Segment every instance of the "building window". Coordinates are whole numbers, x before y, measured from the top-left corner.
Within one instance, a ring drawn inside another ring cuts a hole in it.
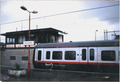
[[[50,59],[50,51],[47,51],[46,54],[46,59]]]
[[[22,59],[23,60],[28,60],[28,57],[27,56],[23,56]]]
[[[18,43],[22,43],[22,36],[19,36],[18,41]]]
[[[65,51],[65,60],[75,60],[76,58],[76,52],[74,51]]]
[[[52,40],[53,44],[55,41],[55,37],[56,36],[52,35]]]
[[[9,43],[9,38],[7,38],[7,43]]]
[[[19,36],[18,39],[18,43],[23,43],[24,40],[25,42],[25,36]]]
[[[15,43],[15,38],[13,38],[13,43]]]
[[[94,49],[90,49],[90,60],[94,60]]]
[[[10,56],[10,60],[16,60],[16,57],[14,56]]]
[[[10,38],[10,43],[14,43],[12,41],[12,38]]]
[[[52,58],[53,59],[61,60],[62,58],[62,51],[53,51]]]
[[[34,41],[35,41],[35,37],[36,39],[35,34],[31,34],[30,37],[31,40]]]
[[[15,43],[15,38],[7,38],[7,43]]]
[[[82,60],[86,60],[86,49],[82,49]]]
[[[101,60],[106,61],[115,61],[115,51],[101,51]]]
[[[41,51],[38,51],[38,60],[41,60]]]

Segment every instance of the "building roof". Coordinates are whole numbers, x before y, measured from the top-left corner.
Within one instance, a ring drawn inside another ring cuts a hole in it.
[[[50,31],[48,32],[61,32],[59,33],[68,34],[60,30],[55,29],[50,27],[51,28],[47,28],[35,29],[30,30],[31,33],[42,32],[40,31],[45,32],[46,30],[46,32]],[[17,31],[11,32],[7,32],[3,34],[0,34],[4,36],[11,34],[9,35],[14,34],[25,34],[29,32],[29,30],[25,30],[21,31]]]
[[[35,48],[56,48],[67,47],[65,48],[72,47],[97,47],[110,46],[119,46],[119,40],[104,40],[106,41],[103,40],[101,41],[88,41],[74,42],[69,42],[55,43],[44,43],[36,45]]]

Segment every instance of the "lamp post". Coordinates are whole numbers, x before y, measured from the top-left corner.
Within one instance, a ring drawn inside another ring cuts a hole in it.
[[[96,32],[98,32],[98,30],[95,30],[95,42],[96,40]]]
[[[23,6],[19,7],[23,10],[24,10],[29,12],[29,42],[30,40],[30,19],[31,21],[30,17],[30,13],[31,13],[35,14],[39,12],[35,11],[31,11],[27,10],[27,8]],[[29,44],[28,55],[28,76],[30,76],[30,46]]]

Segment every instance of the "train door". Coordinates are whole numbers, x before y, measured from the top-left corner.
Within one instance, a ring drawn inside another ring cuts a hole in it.
[[[91,71],[96,71],[97,66],[98,62],[97,57],[97,47],[88,47],[88,51],[87,54],[88,52],[87,57],[87,64],[90,72]]]
[[[81,47],[80,50],[80,64],[82,65],[86,65],[87,63],[87,54],[88,48],[86,47]]]
[[[83,64],[97,64],[97,47],[84,47],[80,48],[80,63]]]
[[[36,49],[35,54],[36,52],[35,57],[35,61],[42,62],[44,57],[43,52],[43,48],[39,48],[41,49]]]
[[[88,51],[87,60],[88,64],[97,64],[97,47],[88,47]]]
[[[33,64],[35,68],[44,68],[43,60],[44,62],[43,58],[44,58],[43,52],[43,48],[38,48],[36,49],[35,50],[35,56],[34,54],[33,59],[34,57],[33,62],[34,60]]]

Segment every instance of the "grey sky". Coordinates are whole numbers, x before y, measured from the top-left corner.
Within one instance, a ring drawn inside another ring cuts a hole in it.
[[[110,20],[111,19],[109,18],[114,18],[119,17],[119,6],[115,6],[113,7],[109,7],[98,9],[88,11],[84,12],[85,13],[81,16],[84,18],[86,17],[87,18],[94,18],[95,17],[100,18],[98,19],[102,21],[103,19],[109,19],[109,20],[105,20],[103,21],[107,21],[111,23],[110,24],[114,23],[114,21],[118,23],[118,21],[114,20]],[[85,1],[84,4],[86,9],[89,8],[93,8],[106,6],[118,4],[120,3],[117,1],[90,1],[86,3]]]
[[[119,30],[119,6],[114,6],[110,7],[100,8],[98,7],[101,7],[119,4],[119,1],[43,1],[35,0],[33,1],[1,1],[1,33],[9,32],[12,31],[16,31],[16,27],[18,31],[19,30],[24,30],[28,29],[28,21],[24,21],[12,23],[10,23],[8,22],[12,22],[21,20],[28,19],[28,12],[22,10],[21,11],[20,6],[24,5],[23,6],[27,7],[27,9],[32,10],[37,10],[38,12],[38,14],[34,15],[35,14],[31,14],[31,18],[37,18],[38,16],[38,19],[32,20],[31,29],[36,29],[36,25],[38,25],[38,28],[46,28],[51,27],[62,30],[63,31],[68,32],[68,35],[65,35],[65,41],[77,41],[90,40],[94,40],[95,36],[95,30],[98,30],[97,35],[97,40],[103,40],[104,35],[103,34],[103,30],[106,29],[114,31],[115,30]],[[90,10],[78,12],[76,13],[72,13],[50,17],[39,18],[39,17],[51,15],[68,12],[80,10],[91,9],[93,8],[99,8],[97,9]],[[5,23],[9,23],[9,24],[3,24]],[[91,34],[86,34],[89,32]],[[80,35],[79,36],[79,37],[76,36]]]

